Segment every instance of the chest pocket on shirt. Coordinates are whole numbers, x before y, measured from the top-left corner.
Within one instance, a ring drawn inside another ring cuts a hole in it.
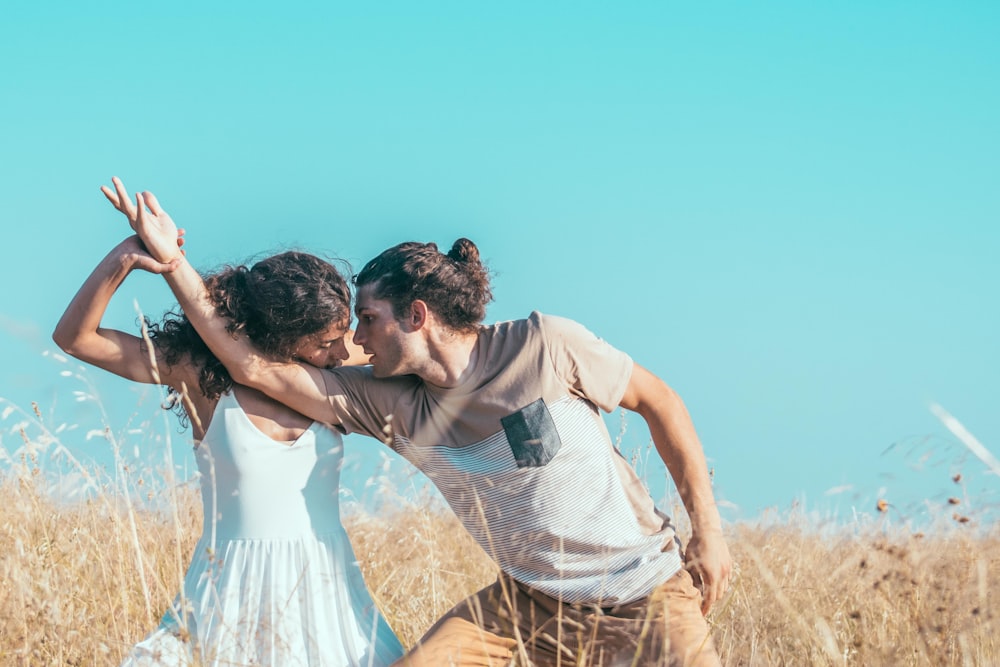
[[[553,420],[543,400],[539,399],[500,420],[518,467],[539,467],[547,465],[560,449],[561,441]]]

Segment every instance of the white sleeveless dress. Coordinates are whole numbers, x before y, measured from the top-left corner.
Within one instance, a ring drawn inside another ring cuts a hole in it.
[[[339,473],[344,449],[340,435],[315,421],[292,445],[273,441],[253,425],[231,392],[221,396],[206,435],[195,451],[201,476],[204,527],[185,578],[184,591],[165,614],[158,629],[131,650],[122,667],[209,665],[213,667],[256,665],[290,667],[366,667],[387,665],[403,654],[401,644],[381,616],[369,594],[341,520],[339,510]]]

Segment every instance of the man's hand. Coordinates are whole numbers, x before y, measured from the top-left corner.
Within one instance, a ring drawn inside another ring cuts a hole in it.
[[[711,529],[704,531],[694,531],[685,551],[685,565],[703,596],[702,613],[707,614],[713,604],[724,596],[729,587],[732,570],[732,560],[721,530]]]
[[[114,190],[106,186],[101,187],[102,192],[115,208],[126,216],[132,229],[137,232],[138,236],[151,258],[164,265],[169,265],[183,256],[183,250],[178,250],[183,243],[183,230],[179,230],[170,217],[159,205],[155,197],[149,192],[137,193],[133,204],[120,178],[113,177]]]

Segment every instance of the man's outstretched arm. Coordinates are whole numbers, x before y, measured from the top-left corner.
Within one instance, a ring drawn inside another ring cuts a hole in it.
[[[102,191],[111,203],[124,214],[152,257],[163,264],[173,264],[176,268],[163,274],[186,316],[209,348],[229,372],[235,382],[253,387],[311,418],[328,423],[339,423],[339,419],[333,412],[327,394],[322,370],[305,364],[273,361],[261,355],[244,336],[234,337],[227,331],[228,321],[216,313],[202,278],[178,249],[179,230],[150,192],[139,193],[133,203],[119,179],[113,178],[114,189],[103,186]]]
[[[721,520],[714,497],[703,449],[683,401],[666,383],[640,365],[635,364],[630,382],[620,403],[622,407],[639,413],[647,423],[656,448],[671,474],[690,519],[692,528],[692,536],[685,550],[685,565],[703,593],[702,613],[707,613],[711,606],[723,596],[728,587],[732,566],[732,560],[722,532]]]

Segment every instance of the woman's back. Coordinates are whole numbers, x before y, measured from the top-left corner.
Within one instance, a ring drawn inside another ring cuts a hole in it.
[[[273,539],[342,532],[339,511],[339,483],[343,446],[340,435],[325,426],[307,419],[248,388],[237,386],[220,398],[204,437],[197,443],[195,452],[201,476],[202,498],[204,506],[204,534],[222,539]]]

